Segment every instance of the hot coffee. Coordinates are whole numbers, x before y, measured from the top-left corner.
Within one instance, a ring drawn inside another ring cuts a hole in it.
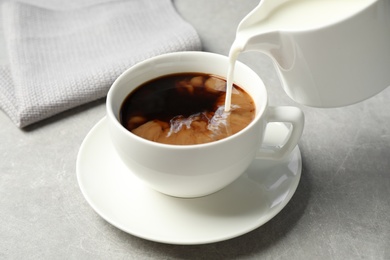
[[[121,124],[130,131],[143,138],[160,143],[182,145],[200,144],[219,140],[239,132],[251,122],[255,115],[255,106],[251,96],[238,86],[234,85],[231,100],[231,108],[230,112],[225,112],[224,107],[226,92],[226,81],[218,76],[200,73],[181,73],[163,76],[144,83],[136,89],[124,100],[120,112]]]

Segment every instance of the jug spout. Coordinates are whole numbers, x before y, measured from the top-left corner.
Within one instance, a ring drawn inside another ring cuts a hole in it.
[[[266,33],[249,35],[249,33],[244,31],[244,32],[237,33],[237,35],[233,45],[234,48],[239,49],[243,52],[248,51],[258,51],[262,52],[267,53],[271,52],[273,50],[278,49],[281,43],[280,38],[278,32],[268,32]]]
[[[282,5],[291,0],[261,0],[259,4],[247,15],[245,16],[238,26],[237,31],[243,31],[247,29],[247,28],[251,28],[254,24],[260,23],[266,20],[275,9]]]
[[[281,36],[276,28],[268,28],[266,27],[262,28],[261,24],[265,24],[274,11],[279,7],[290,0],[261,0],[259,4],[240,22],[237,29],[236,36],[232,49],[241,50],[241,52],[248,51],[259,51],[269,55],[272,58],[277,58],[276,51],[279,47],[281,42],[279,37]]]
[[[317,107],[321,107],[334,106],[324,103],[321,91],[319,86],[312,74],[316,74],[316,69],[309,64],[306,60],[305,54],[296,43],[294,38],[289,35],[282,32],[272,31],[258,34],[245,31],[240,31],[237,35],[229,54],[232,60],[236,60],[239,54],[245,52],[254,51],[262,53],[269,57],[273,64],[283,88],[290,98],[301,104]],[[311,57],[315,57],[315,55],[310,54]]]
[[[296,51],[292,41],[288,39],[281,33],[276,31],[259,34],[250,34],[245,31],[237,34],[237,36],[231,48],[230,52],[230,56],[233,56],[236,52],[236,56],[240,53],[252,51],[260,52],[267,55],[274,63],[275,67],[279,70],[284,71],[288,71],[293,65],[294,61],[296,57]]]

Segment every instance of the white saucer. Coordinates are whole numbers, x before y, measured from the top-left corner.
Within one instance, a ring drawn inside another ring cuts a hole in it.
[[[176,198],[161,194],[145,186],[134,176],[130,173],[118,158],[110,142],[106,125],[106,119],[104,118],[96,124],[86,137],[81,146],[77,160],[77,176],[81,190],[87,201],[96,212],[104,219],[116,227],[135,236],[154,241],[172,244],[200,244],[216,242],[239,236],[253,230],[267,222],[283,209],[294,193],[300,180],[302,164],[300,152],[298,146],[286,160],[278,162],[255,160],[246,172],[237,180],[229,186],[218,192],[208,196],[192,199],[186,199]],[[288,130],[284,124],[273,123],[268,125],[265,141],[269,143],[278,143],[286,137]]]

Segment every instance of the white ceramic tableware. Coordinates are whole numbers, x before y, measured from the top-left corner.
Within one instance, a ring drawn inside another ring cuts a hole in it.
[[[355,103],[366,99],[378,93],[390,85],[390,1],[386,0],[262,0],[258,6],[242,20],[238,27],[235,41],[231,52],[260,51],[271,57],[279,74],[285,92],[295,101],[305,105],[317,107],[339,107]]]
[[[135,174],[149,186],[162,193],[178,197],[195,197],[204,196],[220,190],[238,178],[247,168],[256,156],[260,158],[279,159],[289,154],[296,146],[302,134],[304,123],[304,117],[302,111],[295,107],[272,107],[268,106],[266,89],[262,81],[254,71],[242,63],[237,63],[234,77],[235,83],[247,92],[255,102],[256,110],[255,118],[248,126],[238,133],[218,141],[204,144],[190,145],[168,145],[147,140],[133,134],[121,125],[119,115],[121,106],[125,98],[136,88],[143,83],[163,75],[185,72],[197,72],[225,76],[228,68],[228,57],[216,54],[203,52],[177,52],[158,56],[144,61],[132,67],[123,73],[113,84],[107,96],[107,122],[112,143],[121,159],[131,172]],[[274,147],[260,149],[263,139],[266,127],[269,122],[286,122],[292,125],[291,132],[287,140],[279,150]]]
[[[106,116],[94,126],[85,138],[80,148],[77,159],[77,177],[80,188],[89,205],[104,219],[116,227],[135,236],[162,243],[188,245],[212,243],[229,239],[242,235],[259,227],[271,219],[283,209],[293,196],[300,181],[302,166],[301,154],[298,145],[284,160],[267,160],[255,159],[244,173],[235,181],[220,191],[205,197],[186,199],[168,196],[147,187],[134,174],[129,174],[129,170],[117,155],[110,139],[107,126]],[[269,123],[264,138],[264,142],[270,145],[276,145],[286,139],[289,131],[285,125],[280,123]]]

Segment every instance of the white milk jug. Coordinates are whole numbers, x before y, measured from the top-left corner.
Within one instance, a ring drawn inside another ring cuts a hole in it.
[[[242,20],[238,27],[235,41],[230,52],[230,58],[236,59],[240,52],[251,51],[260,51],[270,56],[274,62],[280,77],[285,92],[295,101],[305,105],[317,107],[339,107],[355,103],[371,97],[390,85],[390,0],[261,0],[260,4]]]

